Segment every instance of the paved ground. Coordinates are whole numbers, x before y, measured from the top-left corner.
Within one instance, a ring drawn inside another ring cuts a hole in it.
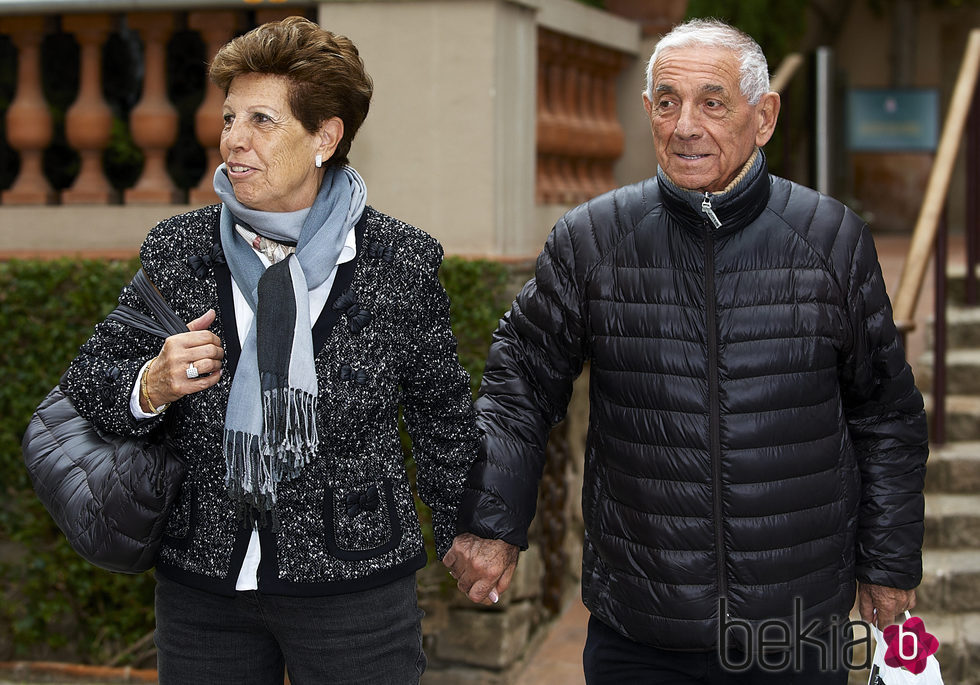
[[[529,660],[527,666],[514,685],[585,685],[582,667],[582,650],[585,643],[589,613],[582,603],[578,595],[575,600],[564,612],[536,652]]]

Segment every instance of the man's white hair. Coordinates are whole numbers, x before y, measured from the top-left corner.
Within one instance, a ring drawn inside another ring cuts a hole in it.
[[[658,42],[647,66],[646,75],[646,93],[651,102],[654,98],[652,76],[653,66],[660,55],[669,50],[696,46],[729,49],[735,53],[740,62],[740,91],[752,105],[757,104],[763,95],[769,91],[770,84],[767,60],[761,48],[755,40],[747,34],[721,21],[714,19],[693,19],[675,27]]]

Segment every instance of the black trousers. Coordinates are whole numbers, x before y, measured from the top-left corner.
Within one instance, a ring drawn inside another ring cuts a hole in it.
[[[155,640],[157,647],[160,685],[282,685],[285,669],[294,685],[417,685],[427,663],[424,656],[414,574],[378,588],[334,596],[314,597],[285,597],[249,591],[226,597],[197,590],[157,575]]]
[[[839,654],[835,664],[827,652],[813,648],[806,649],[799,664],[790,663],[778,670],[738,652],[728,653],[724,661],[716,651],[704,652],[684,652],[659,649],[630,640],[594,617],[590,617],[583,659],[587,685],[846,685],[848,674],[846,664]],[[740,666],[751,664],[746,670],[731,671],[723,661]],[[834,665],[838,668],[825,668]]]

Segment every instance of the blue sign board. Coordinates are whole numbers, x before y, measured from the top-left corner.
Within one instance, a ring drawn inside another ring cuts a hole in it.
[[[847,115],[848,148],[855,151],[902,152],[913,151],[934,151],[938,145],[939,122],[938,91],[931,89],[851,89],[848,94]]]

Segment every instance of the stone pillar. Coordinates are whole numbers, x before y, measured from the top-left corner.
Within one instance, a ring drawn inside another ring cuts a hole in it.
[[[144,80],[142,97],[130,114],[130,124],[134,142],[142,149],[145,159],[143,171],[135,186],[126,190],[124,196],[126,204],[170,204],[178,201],[178,192],[167,171],[166,164],[166,154],[177,138],[178,115],[176,109],[167,99],[166,88],[166,45],[174,29],[175,15],[169,12],[128,13],[127,19],[130,26],[139,34],[144,46]]]
[[[370,114],[351,146],[351,163],[366,179],[371,204],[436,236],[449,253],[478,256],[503,254],[523,256],[539,247],[540,236],[528,237],[534,206],[534,134],[536,51],[535,9],[526,3],[503,0],[421,0],[410,2],[325,2],[320,5],[318,23],[325,28],[350,37],[357,46],[375,86]]]
[[[80,45],[80,85],[78,97],[66,113],[66,134],[68,142],[81,155],[81,166],[79,174],[70,188],[62,193],[62,203],[67,204],[107,204],[113,198],[114,193],[102,170],[102,154],[110,140],[112,119],[110,110],[101,94],[101,53],[102,47],[112,27],[112,20],[109,14],[91,14],[65,15],[63,19],[63,30],[74,34]]]
[[[376,85],[371,112],[353,144],[350,159],[366,179],[374,205],[435,235],[449,253],[524,257],[537,254],[563,203],[579,202],[614,186],[609,169],[623,148],[615,111],[616,73],[607,70],[607,56],[636,58],[640,24],[570,0],[363,0],[355,1],[321,2],[318,22],[327,29],[349,36],[357,46]]]
[[[52,139],[52,122],[49,110],[41,89],[40,60],[40,44],[44,34],[45,17],[40,16],[6,17],[0,21],[0,31],[9,34],[18,52],[17,90],[6,114],[7,137],[10,145],[20,153],[20,172],[12,187],[2,193],[2,201],[4,205],[47,204],[53,202],[55,195],[42,171],[42,154]]]
[[[203,205],[217,203],[218,199],[213,189],[212,180],[214,171],[223,162],[219,149],[220,137],[223,126],[222,108],[225,94],[208,79],[204,98],[195,115],[195,131],[198,141],[206,149],[207,159],[205,172],[197,186],[189,191],[189,202],[193,205]],[[199,11],[190,13],[188,22],[190,27],[200,33],[205,43],[209,64],[219,49],[232,38],[236,25],[236,13],[229,11],[214,12]]]

